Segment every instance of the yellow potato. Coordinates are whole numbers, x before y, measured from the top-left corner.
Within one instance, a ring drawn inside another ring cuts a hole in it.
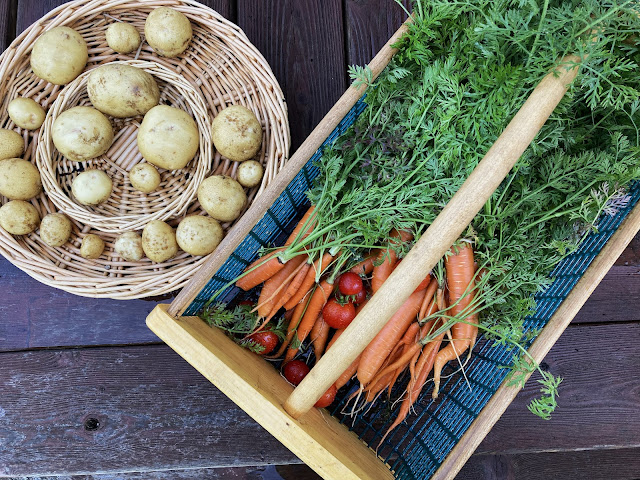
[[[153,220],[147,224],[143,230],[142,237],[142,247],[145,254],[148,258],[155,262],[161,263],[175,256],[178,251],[178,246],[173,228],[166,223],[158,220]]]
[[[161,182],[161,178],[157,169],[152,165],[148,163],[139,163],[133,167],[129,173],[129,179],[132,186],[139,191],[145,193],[149,193],[157,189]]]
[[[240,184],[245,187],[250,188],[254,187],[260,184],[263,176],[264,170],[262,166],[259,162],[251,160],[241,163],[237,172],[237,179]]]
[[[20,157],[24,151],[24,142],[21,135],[14,131],[6,129],[0,129],[0,160],[11,158]]]
[[[142,247],[142,238],[135,232],[131,231],[123,234],[118,237],[115,242],[114,247],[115,252],[119,254],[125,261],[139,261],[144,255]]]
[[[239,216],[246,202],[247,198],[246,194],[240,184],[230,177],[218,175],[207,177],[200,185],[197,193],[198,199],[203,209],[213,218],[223,222],[235,220]]]
[[[139,33],[133,25],[123,22],[115,22],[108,27],[106,33],[107,45],[117,53],[125,54],[133,52],[137,50],[141,42],[141,38]]]
[[[8,108],[9,116],[14,123],[20,127],[29,130],[38,130],[44,121],[46,114],[41,105],[29,98],[20,97],[13,100],[9,103]]]
[[[36,230],[40,222],[40,218],[37,209],[31,204],[21,200],[13,200],[0,207],[0,226],[8,232],[14,235],[23,235],[28,234]]]
[[[174,9],[166,7],[161,7],[153,10],[148,16],[145,22],[145,39],[154,50],[158,54],[165,57],[175,57],[188,48],[192,38],[192,27],[187,17],[180,12]]]
[[[73,195],[81,204],[88,205],[97,205],[107,200],[111,194],[113,186],[112,181],[104,171],[94,169],[87,170],[79,174],[72,182],[72,191]]]
[[[72,230],[72,224],[68,217],[61,213],[53,213],[45,216],[40,223],[40,238],[48,245],[52,247],[59,247],[66,243],[70,238]]]
[[[58,151],[68,159],[79,162],[88,160],[104,155],[113,142],[114,134],[112,126],[108,119],[99,111],[90,107],[78,106],[65,111],[54,121],[52,131],[52,140]]]
[[[207,255],[214,251],[224,236],[223,230],[218,221],[210,217],[196,215],[192,215],[184,218],[179,224],[176,231],[176,237],[179,247],[184,251],[192,255]]]
[[[150,109],[158,104],[160,95],[158,86],[152,75],[139,68],[123,64],[106,64],[92,71],[87,80],[87,92],[90,100],[95,108],[104,113],[119,118],[131,117],[147,113]]]
[[[62,85],[71,82],[82,72],[88,60],[87,44],[79,33],[68,27],[55,27],[41,35],[36,41],[33,48],[30,61],[32,69],[36,76],[53,84]]]
[[[25,160],[17,158],[0,160],[0,194],[8,198],[16,200],[28,200],[38,195],[42,190],[42,185],[40,175],[38,169],[31,163]]]
[[[194,120],[188,113],[180,109],[164,105],[160,105],[153,108],[146,114],[138,131],[137,142],[139,150],[146,161],[158,167],[170,170],[176,170],[185,167],[198,151],[199,143],[198,129]]]
[[[212,139],[215,147],[221,155],[231,160],[240,162],[248,160],[254,157],[260,149],[262,142],[262,128],[255,115],[252,111],[240,105],[235,105],[223,109],[214,119],[212,123]]]
[[[96,259],[100,257],[104,251],[105,245],[104,241],[98,236],[94,234],[89,234],[84,237],[82,241],[80,250],[80,254],[83,258],[90,259]]]

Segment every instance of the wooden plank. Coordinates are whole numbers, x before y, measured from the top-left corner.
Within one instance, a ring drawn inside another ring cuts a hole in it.
[[[16,0],[5,0],[0,3],[0,52],[4,51],[13,39],[15,35],[15,28],[17,4]]]
[[[251,42],[259,49],[273,69],[287,101],[292,141],[292,151],[296,150],[335,103],[347,86],[345,80],[344,42],[342,12],[342,2],[338,0],[293,0],[271,1],[237,0],[238,24],[246,33]]]
[[[640,473],[640,448],[630,448],[628,449],[612,449],[588,450],[565,452],[545,452],[534,454],[504,455],[474,455],[457,476],[455,480],[514,480],[518,479],[535,480],[561,479],[566,480],[612,480],[638,480]]]
[[[347,64],[352,65],[366,65],[380,49],[403,22],[407,19],[407,15],[400,5],[386,0],[345,0],[345,27],[347,43]],[[403,0],[403,5],[410,11],[410,0]]]

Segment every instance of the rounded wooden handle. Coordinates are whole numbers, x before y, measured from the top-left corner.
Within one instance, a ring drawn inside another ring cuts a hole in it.
[[[484,157],[461,187],[399,265],[331,348],[320,360],[290,396],[284,406],[286,411],[295,418],[309,410],[364,349],[459,237],[505,178],[565,94],[569,84],[576,78],[580,57],[567,56],[554,71],[545,76]]]

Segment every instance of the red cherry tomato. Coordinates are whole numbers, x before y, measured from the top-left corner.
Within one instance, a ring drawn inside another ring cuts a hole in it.
[[[248,340],[254,343],[263,347],[263,350],[258,353],[261,355],[266,355],[270,353],[275,349],[279,342],[277,334],[271,331],[261,331],[253,334],[248,337]]]
[[[334,298],[331,298],[325,305],[323,308],[322,313],[324,321],[332,328],[339,329],[347,327],[356,316],[354,304],[348,302],[342,305]]]
[[[339,277],[338,282],[338,288],[340,292],[344,295],[355,295],[362,291],[363,291],[363,284],[362,280],[358,274],[351,272],[346,272]]]
[[[366,300],[367,294],[365,288],[358,293],[349,297],[349,300],[356,305],[359,305]]]
[[[310,369],[305,363],[299,360],[292,360],[285,365],[283,369],[283,373],[286,379],[291,383],[296,386],[303,380],[305,376],[309,373]]]
[[[337,390],[335,385],[331,385],[327,391],[323,395],[314,405],[317,408],[323,408],[327,407],[333,403],[337,394]]]

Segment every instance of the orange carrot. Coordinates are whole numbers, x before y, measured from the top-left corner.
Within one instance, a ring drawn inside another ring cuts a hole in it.
[[[267,280],[284,268],[285,264],[281,262],[277,255],[281,253],[284,249],[280,248],[256,260],[245,269],[245,275],[236,281],[236,286],[246,291],[254,287]]]
[[[315,223],[314,219],[308,222],[314,211],[315,207],[312,205],[305,213],[301,219],[297,224],[293,231],[287,239],[284,245],[287,246],[291,245],[294,241],[300,234],[300,239],[306,238],[310,234],[313,229]],[[305,227],[305,232],[301,234],[303,227]]]
[[[296,329],[303,316],[305,309],[307,305],[306,297],[301,300],[293,311],[292,317],[288,325],[287,334],[286,338],[276,353],[271,355],[267,356],[267,358],[278,358],[282,356],[289,345],[293,339]]]
[[[473,252],[472,246],[465,243],[457,252],[452,248],[452,255],[445,257],[445,266],[449,296],[450,311],[449,315],[456,316],[465,310],[473,302],[475,285],[474,281],[475,271]],[[457,322],[451,328],[452,340],[447,346],[438,352],[434,364],[434,387],[432,397],[437,399],[442,368],[449,361],[460,357],[469,347],[477,334],[477,313],[465,317],[463,322]]]
[[[438,286],[437,279],[433,278],[427,287],[426,293],[422,302],[418,316],[419,319],[422,320],[428,316],[427,311],[430,310],[430,306],[433,300],[434,295]]]
[[[339,389],[343,387],[356,373],[360,362],[361,355],[359,355],[351,364],[340,376],[335,383],[336,388]]]
[[[285,303],[285,309],[290,309],[294,307],[307,292],[311,289],[315,282],[317,272],[321,272],[324,271],[334,258],[330,253],[325,253],[322,258],[316,260],[313,264],[313,266],[308,269],[305,276],[302,280],[297,292]]]
[[[373,267],[373,273],[371,285],[374,293],[378,290],[391,273],[397,261],[397,253],[393,248],[389,247],[388,249],[380,251],[377,260],[378,262],[382,261],[382,263]],[[413,237],[410,233],[403,231],[399,231],[394,230],[389,234],[392,239],[389,243],[392,245],[396,245],[402,241],[405,242],[411,241]]]
[[[335,331],[333,336],[327,345],[326,350],[328,351],[342,334],[345,330],[345,328],[340,329],[336,330]]]
[[[325,346],[329,335],[330,329],[329,325],[323,320],[322,314],[320,314],[313,327],[311,331],[311,341],[313,346],[314,352],[316,358],[316,362],[319,361],[325,350]]]
[[[304,255],[300,255],[293,258],[285,264],[284,268],[279,271],[265,282],[258,301],[257,310],[260,317],[266,317],[271,311],[277,301],[277,297],[280,292],[287,287],[292,278],[289,278],[305,259]]]
[[[292,296],[299,288],[302,281],[311,265],[306,262],[302,262],[291,274],[293,277],[284,292],[274,304],[265,321],[267,322],[290,300]],[[288,283],[286,279],[284,283]]]
[[[367,275],[373,271],[374,267],[374,261],[376,257],[372,252],[364,260],[360,262],[350,269],[350,272],[355,273],[359,275]]]

